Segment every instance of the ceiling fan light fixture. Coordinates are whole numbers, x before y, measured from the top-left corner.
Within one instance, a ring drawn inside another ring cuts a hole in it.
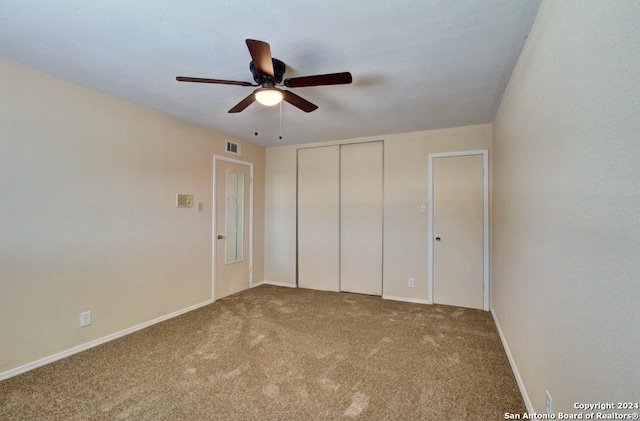
[[[260,103],[266,106],[271,106],[279,104],[283,99],[284,95],[282,90],[278,88],[272,87],[268,87],[257,89],[254,93],[255,99]]]

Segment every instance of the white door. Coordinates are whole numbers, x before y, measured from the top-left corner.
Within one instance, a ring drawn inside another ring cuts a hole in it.
[[[341,146],[340,165],[340,291],[382,296],[383,187],[383,142],[369,142]]]
[[[250,166],[224,159],[215,159],[215,199],[214,230],[215,274],[214,279],[215,299],[222,298],[250,287],[251,258],[250,253],[250,189],[251,175]]]
[[[297,233],[298,255],[298,287],[305,288],[332,291],[339,291],[339,271],[340,211],[339,178],[339,146],[322,147],[302,149],[298,149],[298,190],[297,194],[298,206],[298,228]]]
[[[441,304],[483,309],[485,299],[484,242],[484,158],[482,154],[437,157],[432,160],[433,204],[433,302]]]

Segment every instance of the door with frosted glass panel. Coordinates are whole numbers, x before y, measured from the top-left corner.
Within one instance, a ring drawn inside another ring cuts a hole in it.
[[[241,164],[218,160],[216,167],[216,183],[215,236],[215,298],[218,299],[249,288],[250,284],[249,235],[249,221],[250,167]]]

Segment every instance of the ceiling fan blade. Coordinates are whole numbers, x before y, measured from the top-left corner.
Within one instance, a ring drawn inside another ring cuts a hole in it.
[[[274,77],[274,72],[271,53],[269,44],[265,42],[251,39],[246,39],[246,43],[253,61],[254,66],[259,75],[265,76]]]
[[[204,78],[188,77],[178,76],[175,80],[182,82],[208,83],[215,84],[237,85],[240,86],[255,86],[249,82],[237,81],[223,80]]]
[[[350,84],[352,81],[352,75],[348,72],[341,72],[343,73],[338,73],[318,75],[299,77],[293,78],[289,78],[284,81],[284,85],[291,88],[313,86],[327,85]]]
[[[306,112],[311,112],[317,109],[318,106],[295,94],[289,91],[284,91],[284,100],[289,103]]]
[[[255,101],[255,97],[253,93],[252,93],[241,101],[227,112],[230,113],[238,113],[242,111],[250,105]]]

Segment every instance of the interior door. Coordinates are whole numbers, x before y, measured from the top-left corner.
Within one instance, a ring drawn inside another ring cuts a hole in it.
[[[332,291],[339,291],[339,250],[340,232],[339,159],[339,146],[330,146],[325,147],[298,149],[298,190],[297,194],[298,204],[298,239],[298,287],[305,288]]]
[[[383,143],[379,141],[345,145],[341,145],[340,167],[340,291],[382,296],[383,190]]]
[[[250,166],[218,159],[216,165],[215,223],[215,298],[219,299],[250,287],[250,214]]]
[[[482,309],[484,305],[484,222],[483,155],[464,155],[433,158],[433,167],[433,297],[434,303]]]

